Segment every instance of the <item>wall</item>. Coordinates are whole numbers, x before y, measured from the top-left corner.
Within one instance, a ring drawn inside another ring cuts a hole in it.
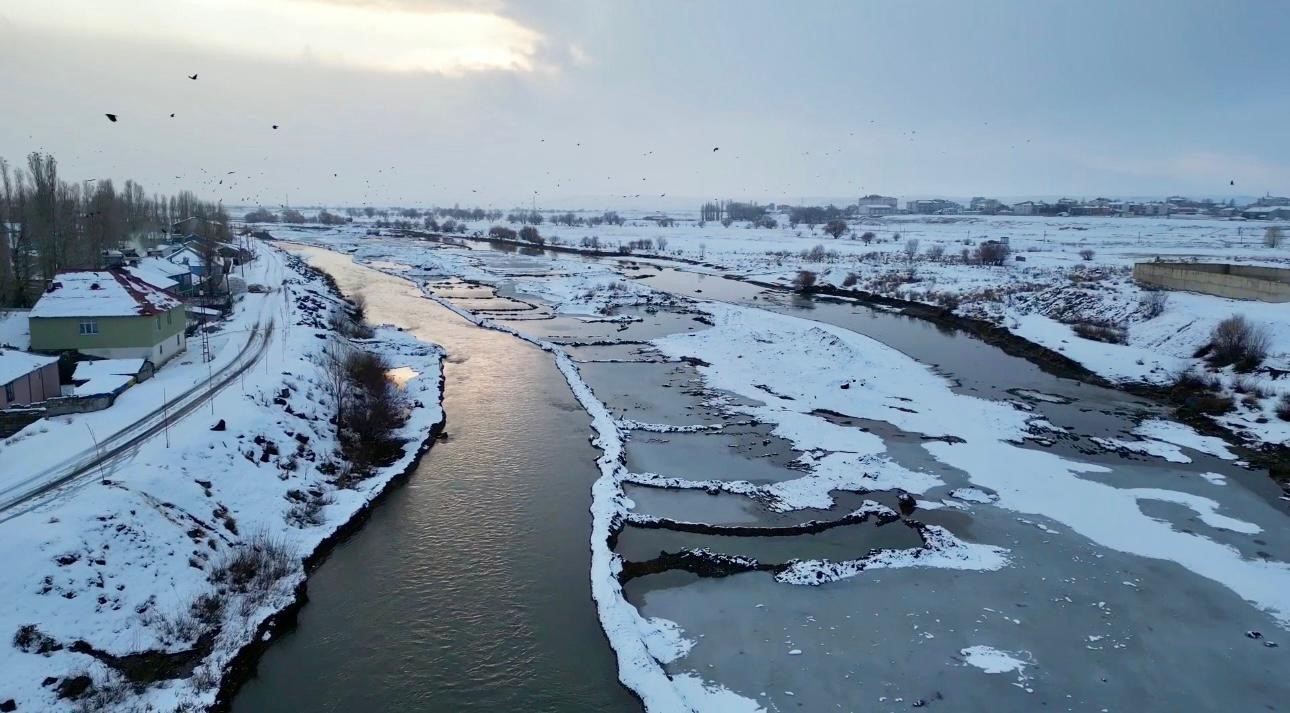
[[[6,397],[3,385],[0,385],[0,408],[4,408],[17,405],[25,406],[43,401],[60,395],[58,364],[53,362],[31,372],[10,383],[15,397],[13,401],[9,402]]]
[[[143,352],[127,355],[135,357],[148,357],[148,350],[154,350],[159,343],[166,344],[167,359],[172,352],[175,335],[182,334],[185,324],[185,308],[181,305],[160,316],[160,330],[157,316],[118,317],[98,317],[98,335],[79,335],[80,318],[31,318],[29,322],[31,337],[31,351],[42,351],[78,350],[87,353],[96,353],[90,350],[109,350],[125,348],[145,348]]]
[[[1221,264],[1151,262],[1135,264],[1133,277],[1142,284],[1169,289],[1196,292],[1234,299],[1274,302],[1290,302],[1290,269]]]

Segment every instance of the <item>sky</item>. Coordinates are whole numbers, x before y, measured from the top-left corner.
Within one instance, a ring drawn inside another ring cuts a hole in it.
[[[0,156],[19,164],[30,151],[52,152],[66,179],[133,178],[154,192],[188,189],[230,205],[416,205],[620,209],[679,206],[710,198],[783,202],[853,201],[861,194],[952,197],[1243,196],[1290,193],[1290,4],[1276,0],[1081,0],[833,0],[542,0],[0,0]]]

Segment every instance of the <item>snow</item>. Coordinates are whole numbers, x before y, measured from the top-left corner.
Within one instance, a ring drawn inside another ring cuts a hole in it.
[[[82,456],[81,452],[131,436],[136,419],[149,423],[166,387],[172,402],[187,388],[203,387],[210,372],[248,363],[254,366],[183,419],[171,412],[167,430],[145,440],[118,459],[33,501],[0,510],[0,557],[7,574],[0,582],[0,629],[7,638],[28,623],[65,645],[78,640],[117,655],[153,648],[176,652],[193,646],[193,634],[174,624],[196,599],[215,590],[211,579],[220,562],[265,536],[279,543],[286,554],[284,575],[251,592],[227,592],[213,647],[194,676],[131,690],[120,706],[143,710],[205,709],[213,703],[219,678],[235,653],[254,638],[265,618],[292,602],[304,574],[300,560],[379,494],[392,477],[410,465],[430,428],[442,418],[439,402],[440,351],[394,329],[382,328],[362,345],[419,374],[404,383],[408,400],[420,403],[398,435],[409,444],[397,462],[366,479],[341,488],[319,468],[336,448],[322,364],[326,315],[336,304],[324,283],[309,273],[297,274],[276,251],[266,249],[247,269],[276,290],[271,294],[239,296],[230,322],[211,341],[217,359],[208,365],[190,358],[173,359],[155,377],[126,392],[106,411],[41,421],[0,445],[0,503]],[[13,697],[21,710],[73,711],[76,703],[58,700],[42,680],[88,672],[101,684],[113,685],[122,679],[92,657],[62,649],[45,656],[0,646],[6,697]],[[258,323],[268,345],[259,359],[243,352],[244,334]],[[292,519],[298,500],[319,492],[314,519]],[[210,430],[219,418],[227,421],[227,431]]]
[[[50,289],[43,294],[31,311],[29,316],[33,318],[78,317],[100,317],[154,315],[178,307],[181,303],[170,295],[123,271],[85,271],[61,273],[57,275]]]
[[[57,357],[44,356],[10,349],[0,349],[0,386],[7,384],[49,364],[57,361]]]
[[[28,310],[0,310],[0,347],[8,346],[19,349],[27,349],[30,342],[28,315]]]
[[[1231,452],[1226,443],[1220,438],[1201,435],[1189,426],[1176,422],[1159,419],[1148,419],[1140,424],[1134,429],[1134,433],[1143,437],[1181,446],[1225,460],[1236,460],[1237,456]]]
[[[1122,450],[1149,455],[1161,458],[1174,463],[1191,463],[1192,459],[1182,453],[1181,449],[1175,444],[1152,440],[1133,441],[1129,440],[1098,437],[1091,437],[1091,441],[1108,450]]]
[[[966,664],[981,669],[984,673],[991,674],[1009,673],[1014,671],[1021,675],[1030,663],[1017,657],[1018,655],[983,645],[976,645],[959,650]]]

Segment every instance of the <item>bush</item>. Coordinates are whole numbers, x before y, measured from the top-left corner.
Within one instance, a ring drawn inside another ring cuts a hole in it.
[[[1290,394],[1286,394],[1281,397],[1277,403],[1275,411],[1276,415],[1281,419],[1286,421],[1290,421]]]
[[[1211,334],[1211,347],[1208,359],[1211,365],[1217,367],[1232,365],[1239,371],[1250,371],[1259,366],[1267,355],[1271,339],[1265,327],[1249,322],[1243,315],[1234,315],[1218,323]]]
[[[1127,340],[1127,336],[1124,330],[1119,328],[1108,325],[1091,323],[1077,323],[1072,326],[1073,331],[1082,338],[1113,344],[1124,344]]]
[[[976,258],[979,263],[985,265],[1003,265],[1009,254],[1009,248],[1007,244],[995,241],[986,241],[977,247],[976,252]]]
[[[539,245],[544,245],[545,241],[542,237],[537,229],[531,225],[527,225],[518,231],[518,237],[522,240]]]
[[[1139,298],[1139,306],[1146,319],[1151,319],[1156,317],[1163,313],[1167,305],[1168,299],[1168,293],[1160,290],[1145,291]]]
[[[872,243],[876,236],[872,231],[865,231],[859,238],[866,244]]]
[[[858,276],[854,273],[848,273],[841,284],[844,287],[848,288],[853,287],[857,284],[858,280]]]
[[[1089,248],[1084,248],[1078,252],[1079,256],[1086,261],[1091,261],[1095,255],[1095,251]]]
[[[935,261],[939,261],[943,258],[945,249],[943,245],[939,244],[935,244],[928,247],[925,252],[926,256],[930,259]]]
[[[278,216],[272,212],[263,208],[259,208],[246,214],[243,219],[245,222],[266,223],[276,223],[278,220]]]
[[[803,293],[807,292],[816,284],[817,276],[815,272],[805,270],[801,270],[797,274],[793,281],[793,287],[795,291]]]
[[[266,533],[261,532],[252,536],[250,540],[226,552],[224,557],[213,569],[211,576],[213,582],[226,585],[232,590],[240,593],[265,594],[271,592],[278,582],[296,571],[300,565],[293,549],[283,541],[273,538]]]
[[[488,234],[491,238],[506,240],[516,240],[518,235],[515,230],[502,226],[498,225],[490,227]]]

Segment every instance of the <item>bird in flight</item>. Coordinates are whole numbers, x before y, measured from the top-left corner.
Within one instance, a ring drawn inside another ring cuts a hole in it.
[[[169,115],[171,119],[175,117],[175,113],[172,113]]]
[[[714,152],[718,151],[719,149],[719,147],[715,147],[711,150]]]
[[[194,73],[196,74],[190,75],[188,75],[188,79],[196,81],[198,78],[198,74]]]
[[[1234,183],[1234,179],[1230,181],[1230,185],[1232,186],[1236,185]]]
[[[279,127],[279,125],[275,125],[277,124],[271,126],[275,130],[277,130]]]
[[[105,115],[109,121],[115,123],[118,119],[116,114],[106,113]]]

